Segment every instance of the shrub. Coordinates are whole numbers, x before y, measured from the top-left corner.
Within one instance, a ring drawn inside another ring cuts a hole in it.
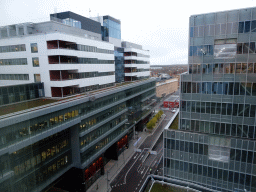
[[[146,126],[147,126],[148,129],[152,129],[153,128],[153,124],[152,121],[149,121]]]
[[[158,121],[161,115],[160,116],[159,112],[154,116],[157,118]]]
[[[163,111],[161,110],[147,123],[146,127],[149,129],[152,129],[155,125],[156,123],[160,118],[163,113]]]
[[[153,124],[155,125],[157,121],[157,118],[155,116],[152,120]]]

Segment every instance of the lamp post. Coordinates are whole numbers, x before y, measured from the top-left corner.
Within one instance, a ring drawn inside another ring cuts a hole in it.
[[[134,133],[134,141],[135,139],[135,126],[137,122],[135,121],[134,120],[134,125],[133,129]]]
[[[125,163],[125,158],[124,153],[125,149],[123,152],[123,153],[124,165]]]

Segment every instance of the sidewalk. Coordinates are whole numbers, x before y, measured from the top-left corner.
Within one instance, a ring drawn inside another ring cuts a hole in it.
[[[136,146],[134,146],[134,144],[137,140],[138,139],[134,140],[134,139],[129,142],[129,148],[125,150],[124,151],[123,153],[119,155],[118,160],[119,161],[111,160],[105,165],[105,175],[104,175],[97,180],[87,191],[90,192],[104,192],[111,191],[110,184],[112,181],[122,169],[124,166],[130,159],[133,155],[134,153],[134,149],[139,147],[141,143],[143,143],[147,136],[151,134],[143,131],[138,133],[138,138],[142,137]],[[109,181],[108,183],[107,181],[107,176]],[[107,183],[108,185],[108,191],[107,188]]]

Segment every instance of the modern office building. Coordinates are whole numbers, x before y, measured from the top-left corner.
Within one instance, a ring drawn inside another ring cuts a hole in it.
[[[183,181],[195,183],[213,190],[222,191],[256,191],[256,155],[255,151],[256,147],[256,132],[255,128],[256,124],[255,114],[256,106],[256,57],[255,50],[256,35],[255,31],[256,23],[256,8],[242,9],[191,16],[189,24],[190,31],[189,35],[189,73],[181,75],[181,84],[179,124],[179,130],[165,130],[165,168],[164,173],[166,177],[178,179]]]
[[[125,41],[121,41],[121,24],[120,20],[118,20],[110,16],[99,16],[97,17],[91,18],[101,23],[102,35],[103,40],[114,44],[115,48],[114,54],[115,58],[115,68],[116,82],[132,81],[150,77],[150,58],[149,60],[150,55],[148,50],[143,50],[141,45]]]
[[[136,44],[129,42],[122,42],[122,46],[124,49],[124,67],[125,77],[125,81],[130,81],[139,80],[144,78],[148,78],[150,75],[150,68],[149,55],[149,51],[147,50],[143,50],[141,45]]]
[[[119,85],[115,85],[115,67],[114,44],[102,40],[101,29],[101,24],[95,21],[70,12],[51,14],[51,21],[40,23],[27,23],[1,27],[0,32],[0,158],[0,192],[32,191],[45,191],[53,187],[71,191],[87,190],[100,176],[105,174],[104,167],[110,159],[117,160],[119,155],[128,145],[135,131],[141,130],[150,118],[155,102],[155,80],[147,78],[132,83]]]
[[[0,60],[1,69],[0,74],[0,86],[32,83],[37,82],[44,82],[45,97],[63,97],[77,93],[113,86],[115,82],[122,82],[125,80],[124,65],[124,52],[132,51],[121,47],[121,40],[120,21],[108,16],[101,17],[105,21],[101,23],[84,17],[71,12],[55,13],[50,16],[51,20],[43,23],[26,23],[0,27],[0,51],[1,55]],[[147,61],[138,61],[139,65],[130,63],[137,63],[137,55],[126,62],[129,68],[134,70],[138,73],[128,73],[128,81],[149,77],[149,72],[145,73],[140,72],[149,69],[149,52],[141,50],[142,46],[136,45],[139,49],[137,52],[146,52]],[[138,57],[143,57],[144,55],[139,54]],[[102,29],[106,30],[102,34]],[[131,43],[128,45],[135,45]],[[141,64],[146,62],[147,64]]]

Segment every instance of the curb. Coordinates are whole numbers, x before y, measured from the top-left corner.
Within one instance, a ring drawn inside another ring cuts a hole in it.
[[[118,172],[115,172],[117,173],[113,176],[109,182],[110,182],[114,181],[112,180],[115,179],[115,178],[120,172],[127,163],[129,160],[130,162],[130,160],[134,154],[135,153],[134,149],[133,149],[131,154],[130,154],[128,159],[127,160],[125,164],[124,164],[120,167]],[[147,139],[147,136],[145,136],[142,143],[141,141],[142,144],[144,141],[146,137]]]
[[[135,152],[134,149],[132,149],[130,154],[127,155],[129,156],[125,163],[123,163],[121,167],[119,167],[117,172],[113,175],[109,181],[109,187],[110,185],[110,184],[116,177],[127,163],[128,162],[129,162],[132,157],[133,156]],[[102,178],[101,176],[95,183],[94,181],[94,184],[87,190],[91,192],[95,191],[94,190],[94,187],[102,181],[103,178],[103,180],[107,179],[105,173]],[[145,136],[142,140],[140,144],[141,145],[148,136],[146,132],[145,131]],[[116,161],[115,163],[110,169],[116,165]],[[139,149],[139,146],[138,147]]]
[[[150,134],[150,136],[153,135],[156,130],[165,118],[166,116],[164,113],[163,116],[159,122],[157,126],[152,134]],[[150,151],[151,151],[153,147],[158,140],[161,134],[160,132],[160,134],[157,138],[155,142],[154,141],[153,145],[151,145],[150,149],[149,147]],[[144,162],[147,158],[149,154],[148,152],[143,159],[142,162],[143,164]]]

